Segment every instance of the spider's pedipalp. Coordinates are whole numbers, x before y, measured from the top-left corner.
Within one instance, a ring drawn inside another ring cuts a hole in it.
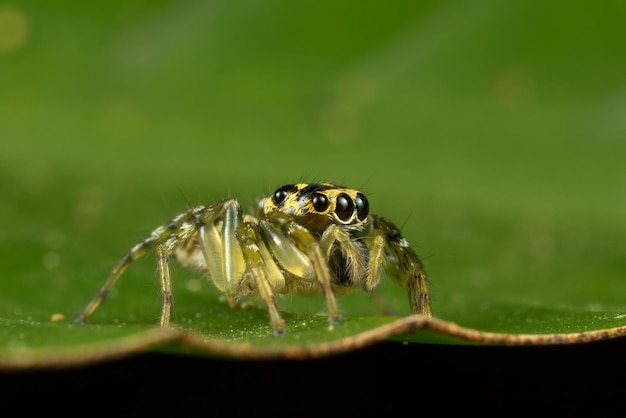
[[[361,240],[356,239],[346,230],[332,223],[324,232],[320,239],[320,245],[326,259],[332,264],[331,269],[337,282],[346,286],[357,287],[361,287],[366,290],[365,280],[367,276],[367,257],[365,253],[367,250]],[[341,254],[333,254],[333,251],[337,251]]]
[[[365,278],[364,289],[369,292],[373,291],[378,285],[384,270],[385,264],[387,262],[385,252],[385,248],[387,244],[384,231],[375,228],[371,233],[369,240],[370,242],[369,246],[370,250],[368,262],[367,277]]]

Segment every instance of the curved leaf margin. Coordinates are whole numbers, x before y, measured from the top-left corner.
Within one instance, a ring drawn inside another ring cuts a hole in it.
[[[610,328],[570,333],[534,334],[516,334],[480,331],[472,328],[461,326],[454,322],[438,319],[411,315],[360,333],[337,340],[302,346],[294,345],[261,347],[245,343],[235,343],[224,339],[208,338],[201,333],[179,327],[165,328],[155,328],[110,342],[102,342],[95,344],[89,344],[62,350],[53,350],[41,348],[12,350],[0,355],[0,370],[13,370],[74,367],[118,359],[154,350],[165,350],[173,348],[179,348],[199,354],[242,359],[268,360],[273,359],[312,359],[357,350],[388,339],[398,339],[406,341],[406,336],[417,331],[433,332],[441,336],[456,339],[458,343],[515,346],[536,346],[578,344],[613,339],[626,336],[626,325]]]

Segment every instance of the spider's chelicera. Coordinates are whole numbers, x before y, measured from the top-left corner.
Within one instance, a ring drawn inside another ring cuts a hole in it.
[[[94,312],[131,262],[146,255],[153,247],[156,251],[158,272],[162,294],[161,326],[168,326],[173,301],[169,264],[173,255],[184,265],[207,273],[220,290],[234,299],[247,296],[259,296],[267,307],[274,332],[279,335],[285,333],[285,325],[275,301],[275,295],[289,293],[307,294],[322,293],[325,299],[330,321],[335,324],[340,318],[334,293],[360,288],[367,292],[374,291],[385,271],[408,291],[410,307],[416,315],[431,316],[430,294],[427,277],[422,262],[394,224],[381,216],[370,214],[368,199],[357,190],[326,183],[314,184],[299,183],[280,187],[269,197],[261,198],[252,213],[244,213],[236,199],[227,199],[209,205],[191,208],[179,214],[168,223],[154,230],[148,237],[131,248],[118,263],[98,293],[75,321],[82,322]]]

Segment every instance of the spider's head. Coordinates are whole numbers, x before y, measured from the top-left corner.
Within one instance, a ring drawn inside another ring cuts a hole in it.
[[[367,220],[369,209],[368,199],[360,191],[326,183],[314,184],[299,183],[282,186],[275,191],[272,196],[266,199],[263,209],[264,213],[279,211],[291,215],[304,225],[313,230],[321,231],[332,223],[351,229],[360,229]]]

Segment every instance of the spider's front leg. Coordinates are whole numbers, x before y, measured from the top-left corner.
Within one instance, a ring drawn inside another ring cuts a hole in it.
[[[284,280],[281,272],[276,265],[259,235],[254,218],[243,215],[238,201],[229,199],[211,207],[211,209],[200,214],[200,224],[197,237],[180,248],[176,255],[183,265],[194,267],[201,271],[208,271],[209,275],[218,289],[224,292],[230,297],[248,296],[256,291],[266,304],[275,334],[283,334],[285,330],[284,323],[275,301],[273,287],[280,287]],[[196,250],[199,245],[200,253]]]
[[[340,319],[337,303],[332,288],[332,280],[328,263],[318,240],[303,226],[297,223],[290,215],[278,211],[267,213],[259,222],[263,232],[274,254],[283,267],[304,280],[315,279],[318,283],[325,298],[331,323],[338,323]]]
[[[238,227],[237,235],[247,267],[247,272],[251,275],[260,296],[267,306],[273,328],[276,335],[281,335],[285,333],[285,328],[284,321],[279,313],[271,283],[268,279],[267,273],[274,276],[270,279],[278,283],[282,278],[282,274],[273,261],[253,224],[247,222]],[[265,254],[266,260],[262,254]]]
[[[418,256],[410,247],[407,241],[402,237],[398,228],[392,223],[386,219],[375,215],[371,215],[373,228],[371,235],[372,241],[370,249],[369,274],[366,280],[366,289],[373,289],[379,281],[385,261],[385,246],[389,249],[388,259],[385,264],[394,277],[408,291],[410,306],[415,314],[432,317],[430,294],[428,280],[423,263]]]

